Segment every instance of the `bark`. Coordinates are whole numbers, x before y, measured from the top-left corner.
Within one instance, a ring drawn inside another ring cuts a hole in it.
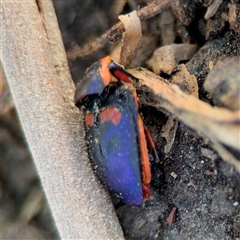
[[[30,149],[58,229],[61,237],[71,239],[122,239],[123,235],[114,210],[108,195],[96,179],[91,169],[87,156],[84,137],[83,114],[74,106],[73,99],[75,87],[71,78],[53,6],[51,1],[39,1],[29,0],[26,5],[26,1],[10,1],[4,0],[2,4],[1,18],[2,22],[2,63],[25,134]]]

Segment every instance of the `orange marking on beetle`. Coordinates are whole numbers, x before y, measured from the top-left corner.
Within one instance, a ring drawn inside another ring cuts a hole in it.
[[[114,125],[118,125],[120,123],[122,116],[121,112],[116,109],[117,108],[112,107],[110,108],[108,108],[104,110],[100,113],[100,119],[102,123],[106,122],[107,121],[111,121]]]
[[[87,114],[86,115],[85,121],[86,127],[88,129],[94,125],[94,114],[93,113],[89,113]]]
[[[139,131],[139,135],[140,147],[141,155],[142,169],[143,183],[146,184],[150,184],[151,180],[151,171],[149,159],[148,154],[147,144],[144,132],[144,125],[142,120],[140,116],[141,115],[138,115]]]
[[[109,85],[111,78],[111,74],[109,70],[109,64],[110,64],[112,60],[113,59],[109,56],[106,57],[101,60],[101,67],[100,74],[103,80],[105,86]]]

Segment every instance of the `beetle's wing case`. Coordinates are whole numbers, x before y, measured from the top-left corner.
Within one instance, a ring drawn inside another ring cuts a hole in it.
[[[79,83],[76,89],[74,99],[76,106],[81,107],[79,106],[83,105],[82,100],[83,100],[88,96],[92,96],[101,95],[105,87],[108,86],[111,80],[111,74],[109,71],[108,67],[109,65],[112,61],[111,57],[108,56],[100,60],[89,67],[86,71],[83,77]]]
[[[138,110],[135,105],[135,101],[131,92],[124,84],[118,83],[118,87],[110,87],[109,94],[107,98],[102,102],[99,113],[97,115],[95,124],[87,129],[87,138],[89,151],[93,166],[96,172],[104,184],[108,186],[110,190],[118,194],[122,198],[125,203],[133,205],[140,205],[143,200],[143,196],[140,160],[141,158],[139,149],[138,132],[138,125],[136,124],[138,120]]]

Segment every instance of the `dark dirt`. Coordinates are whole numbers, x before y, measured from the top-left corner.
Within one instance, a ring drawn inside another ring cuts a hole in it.
[[[153,179],[151,185],[152,196],[150,200],[145,202],[142,207],[133,207],[125,205],[115,207],[126,238],[127,239],[240,239],[240,174],[230,165],[222,160],[212,148],[211,142],[198,135],[196,131],[179,122],[174,142],[170,151],[166,154],[163,150],[167,140],[161,136],[161,130],[168,120],[168,116],[149,106],[143,104],[142,109],[145,124],[150,130],[156,143],[156,147],[161,159],[160,164],[152,163]],[[56,231],[45,199],[42,193],[37,174],[29,153],[14,109],[11,108],[1,116],[1,157],[0,180],[2,203],[3,236],[7,239],[59,239]],[[240,38],[227,21],[223,21],[221,17],[228,12],[229,5],[234,1],[224,1],[214,16],[208,22],[203,18],[207,8],[212,1],[197,0],[193,1],[181,0],[178,8],[174,7],[175,21],[175,43],[198,43],[199,50],[190,61],[186,63],[189,72],[197,77],[199,88],[199,98],[213,105],[212,98],[203,88],[203,84],[209,71],[208,61],[215,63],[227,57],[240,55]],[[117,20],[114,10],[118,1],[61,1],[55,0],[54,3],[66,50],[69,51],[73,42],[83,45],[105,33]],[[86,68],[99,59],[111,53],[112,45],[102,51],[87,58],[69,62],[72,76],[76,83],[80,80]],[[152,46],[160,46],[161,41],[160,32],[158,25],[159,17],[157,16],[143,24],[144,34],[154,40]],[[124,13],[131,11],[133,6],[146,6],[146,1],[131,1],[123,8]],[[173,207],[177,208],[176,222],[169,226],[167,219]],[[146,67],[146,60],[149,56],[149,51],[143,51],[142,55],[146,52],[147,56],[142,56],[139,65]],[[144,102],[144,93],[140,93],[140,101]],[[142,45],[141,50],[147,47]],[[3,91],[9,91],[5,87]],[[234,153],[239,156],[239,152]]]

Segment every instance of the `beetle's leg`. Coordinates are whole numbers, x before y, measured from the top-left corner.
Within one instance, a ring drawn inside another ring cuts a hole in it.
[[[153,140],[152,136],[150,132],[144,124],[144,130],[146,138],[148,144],[149,150],[153,157],[156,163],[160,162],[159,157],[156,150],[155,144]]]

